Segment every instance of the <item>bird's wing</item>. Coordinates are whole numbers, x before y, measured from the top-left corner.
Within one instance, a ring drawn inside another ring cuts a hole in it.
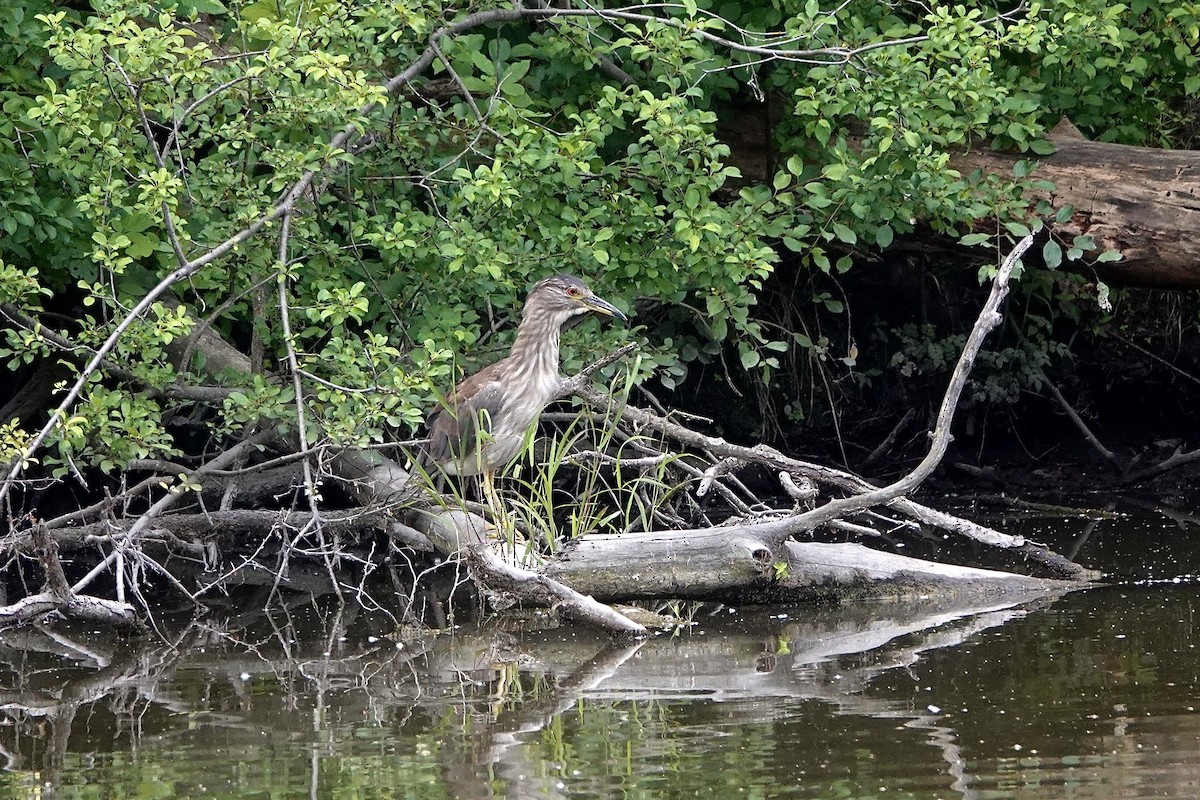
[[[452,396],[431,415],[428,421],[429,442],[425,449],[424,465],[444,463],[452,459],[463,459],[476,449],[481,440],[491,429],[490,421],[499,412],[502,399],[502,386],[498,380],[502,364],[498,362],[461,381]]]

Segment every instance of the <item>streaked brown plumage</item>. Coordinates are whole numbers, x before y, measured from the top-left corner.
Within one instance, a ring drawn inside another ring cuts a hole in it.
[[[461,381],[447,400],[428,420],[429,441],[422,454],[421,463],[428,472],[462,476],[483,475],[490,502],[494,499],[492,480],[495,471],[507,465],[520,451],[526,434],[559,387],[559,337],[562,326],[576,316],[594,312],[626,320],[624,313],[592,292],[580,278],[562,274],[549,277],[536,284],[528,295],[510,354]]]

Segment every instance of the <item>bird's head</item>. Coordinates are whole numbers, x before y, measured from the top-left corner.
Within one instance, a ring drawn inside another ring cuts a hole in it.
[[[580,279],[571,275],[559,274],[544,279],[537,283],[531,291],[525,304],[523,316],[528,317],[532,315],[549,315],[563,323],[572,318],[593,312],[627,321],[627,316],[611,303],[598,296]]]

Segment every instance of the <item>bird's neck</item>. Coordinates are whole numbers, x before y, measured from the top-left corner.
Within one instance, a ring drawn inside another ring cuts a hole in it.
[[[559,368],[561,319],[543,319],[523,318],[518,327],[516,337],[510,353],[510,358],[519,368],[535,370],[539,374],[557,377]]]

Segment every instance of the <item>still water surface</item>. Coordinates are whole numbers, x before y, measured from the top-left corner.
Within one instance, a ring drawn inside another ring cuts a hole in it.
[[[392,637],[384,620],[302,604],[255,627],[211,623],[180,632],[173,647],[156,638],[115,644],[89,631],[17,631],[1,634],[0,795],[23,798],[691,798],[1194,798],[1200,796],[1200,660],[1195,646],[1200,587],[1193,582],[1196,529],[1148,512],[1110,521],[1025,520],[1025,532],[1123,578],[1149,578],[1014,605],[1005,597],[967,607],[931,600],[837,608],[702,608],[687,630],[625,647],[574,628],[519,633],[472,627],[445,634]]]

